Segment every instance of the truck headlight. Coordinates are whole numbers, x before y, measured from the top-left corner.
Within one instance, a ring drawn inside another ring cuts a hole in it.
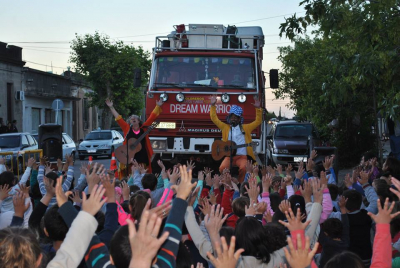
[[[176,100],[179,102],[183,102],[185,98],[184,94],[182,93],[178,93],[176,96]]]
[[[238,101],[241,103],[244,103],[245,102],[247,98],[246,95],[242,94],[241,93],[238,97]]]
[[[221,96],[221,101],[224,103],[228,103],[230,99],[229,95],[226,93]]]

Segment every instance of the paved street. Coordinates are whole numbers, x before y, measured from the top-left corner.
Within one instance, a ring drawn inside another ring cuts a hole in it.
[[[81,164],[85,162],[87,163],[88,161],[87,157],[85,160],[79,160],[78,156],[77,158],[74,165],[74,176],[75,178],[79,178],[80,174],[80,170]],[[99,157],[96,159],[92,161],[94,161],[104,165],[107,169],[111,166],[110,165],[111,159],[107,157],[103,156],[105,157]]]

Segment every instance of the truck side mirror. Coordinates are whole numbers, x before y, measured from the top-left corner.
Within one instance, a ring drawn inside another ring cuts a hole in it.
[[[134,87],[136,88],[141,86],[141,69],[139,68],[135,68],[134,77]]]
[[[269,75],[270,81],[270,88],[275,89],[279,88],[279,83],[278,70],[276,69],[270,69]]]

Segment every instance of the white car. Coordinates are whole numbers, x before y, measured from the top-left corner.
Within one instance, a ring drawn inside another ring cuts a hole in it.
[[[87,157],[92,156],[94,159],[98,156],[103,156],[105,155],[111,157],[111,156],[115,149],[122,145],[124,139],[122,135],[118,131],[114,130],[95,130],[86,135],[85,140],[81,140],[78,150],[79,154],[79,159],[83,160]]]

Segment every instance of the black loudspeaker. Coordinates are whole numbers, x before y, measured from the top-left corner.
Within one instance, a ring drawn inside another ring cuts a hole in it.
[[[63,159],[62,142],[62,126],[54,124],[43,124],[39,126],[39,143],[38,147],[43,150],[43,156],[46,156],[50,162],[54,162],[58,159]]]
[[[278,71],[277,69],[270,69],[269,75],[270,81],[270,88],[275,89],[279,88],[279,84]]]

